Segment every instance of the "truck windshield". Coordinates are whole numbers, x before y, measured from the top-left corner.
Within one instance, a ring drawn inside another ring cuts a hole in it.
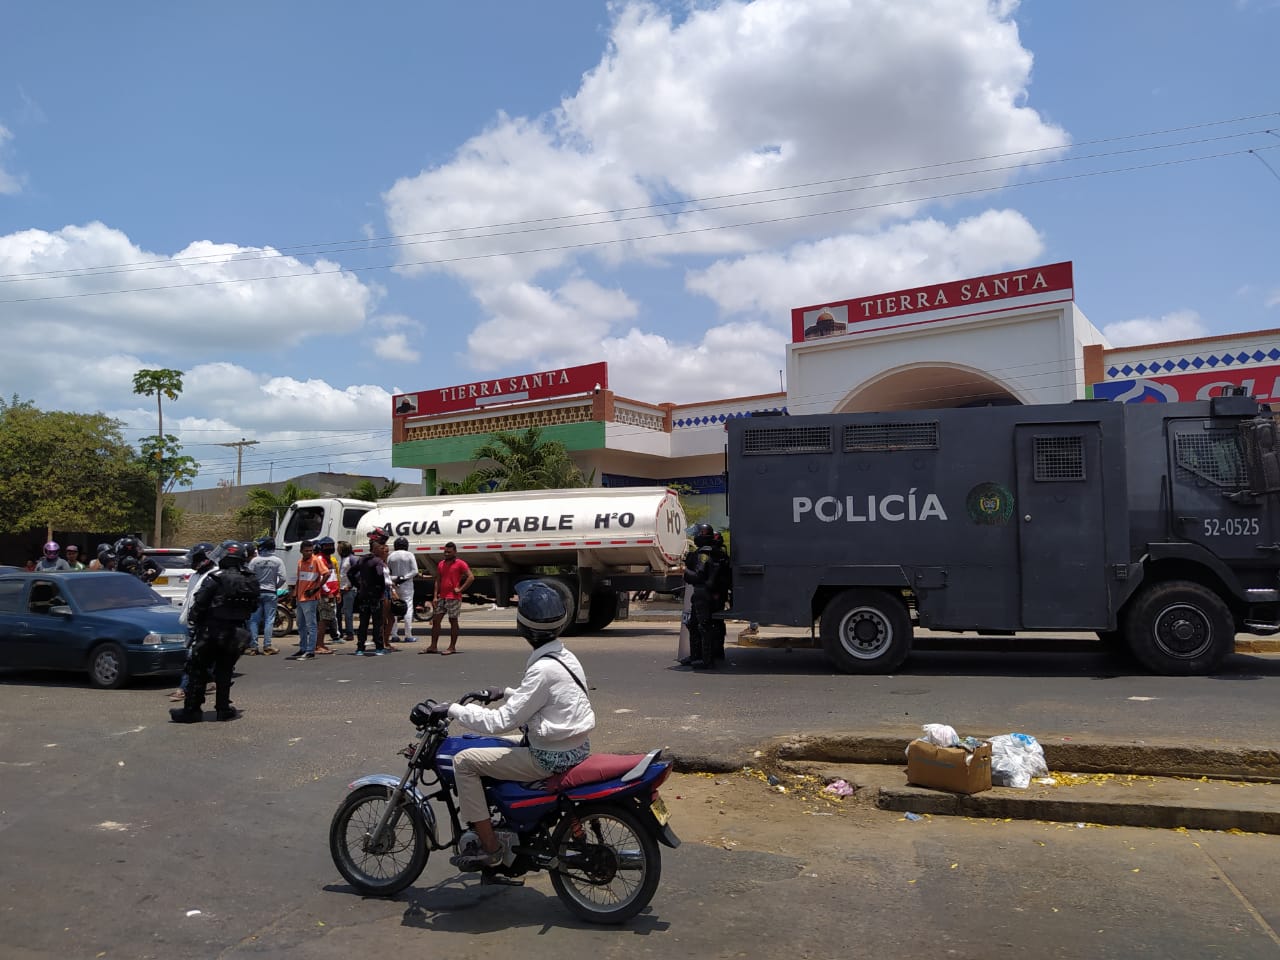
[[[1239,435],[1234,429],[1215,429],[1177,435],[1175,452],[1178,479],[1200,485],[1207,484],[1230,489],[1241,489],[1249,485]]]
[[[313,539],[319,536],[323,528],[324,506],[305,506],[296,508],[286,528],[283,540],[290,543]]]

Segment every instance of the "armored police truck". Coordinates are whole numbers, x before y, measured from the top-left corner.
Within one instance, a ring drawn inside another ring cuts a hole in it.
[[[837,668],[850,673],[892,672],[911,652],[913,625],[949,632],[1086,631],[1127,647],[1148,670],[1179,676],[1212,672],[1233,649],[1235,632],[1273,633],[1280,629],[1280,466],[1277,424],[1266,406],[1242,395],[1190,403],[1142,404],[1084,401],[1066,404],[739,419],[728,422],[729,501],[734,575],[733,609],[726,616],[768,624],[818,626],[823,647]]]

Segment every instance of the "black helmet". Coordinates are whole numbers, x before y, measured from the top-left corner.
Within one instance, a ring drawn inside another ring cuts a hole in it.
[[[143,550],[140,541],[132,535],[123,537],[116,541],[114,547],[114,551],[119,557],[130,556],[139,556]]]
[[[220,568],[232,567],[241,568],[246,561],[248,552],[248,544],[234,540],[225,540],[210,552],[209,559],[216,563]]]
[[[395,539],[393,546],[395,550],[408,550],[409,542],[406,537],[400,536]]]
[[[276,542],[274,538],[270,536],[265,536],[257,540],[256,544],[259,551],[274,551],[276,548]]]
[[[556,639],[568,624],[569,614],[562,591],[549,583],[537,580],[529,580],[518,583],[515,589],[519,599],[516,610],[518,631],[535,648]]]
[[[214,545],[209,542],[200,542],[190,547],[186,557],[187,563],[190,568],[195,569],[202,565],[208,559],[210,552],[214,550]]]
[[[698,547],[706,547],[711,546],[715,543],[715,539],[717,535],[714,528],[711,524],[703,522],[693,524],[687,529],[686,534],[694,543]]]

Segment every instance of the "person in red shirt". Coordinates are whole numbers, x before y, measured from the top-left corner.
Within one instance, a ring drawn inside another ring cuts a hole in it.
[[[455,653],[459,635],[459,618],[463,593],[473,584],[475,578],[466,562],[457,557],[455,543],[449,542],[444,545],[444,559],[438,562],[434,585],[431,640],[429,647],[419,652],[424,654],[437,653],[448,655]],[[443,617],[447,614],[450,624],[450,644],[444,652],[437,649]]]

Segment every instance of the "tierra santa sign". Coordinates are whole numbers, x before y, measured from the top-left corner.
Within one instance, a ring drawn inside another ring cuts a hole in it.
[[[800,342],[902,326],[942,321],[950,317],[903,319],[915,315],[954,309],[960,316],[1000,307],[987,305],[1000,301],[1035,296],[1037,302],[1053,302],[1053,295],[1070,300],[1073,284],[1072,263],[1068,261],[1048,265],[812,306],[792,309],[792,341]]]
[[[393,396],[393,415],[399,417],[429,415],[481,409],[489,405],[563,397],[608,388],[607,363],[599,362],[572,367],[557,368],[525,374],[495,378]]]

